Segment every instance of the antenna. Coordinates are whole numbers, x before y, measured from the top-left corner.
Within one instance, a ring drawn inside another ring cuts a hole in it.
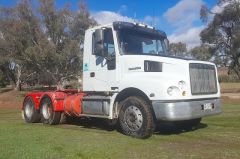
[[[156,27],[155,16],[155,8],[153,8],[153,13],[152,24],[150,24],[154,27]]]
[[[136,22],[136,10],[134,13],[134,22]]]
[[[136,24],[137,20],[137,16],[136,9],[136,4],[137,2],[135,0],[134,7],[134,11],[135,9],[134,14],[134,21]]]

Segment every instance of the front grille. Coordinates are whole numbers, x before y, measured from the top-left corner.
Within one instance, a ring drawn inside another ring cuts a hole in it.
[[[204,64],[196,63],[192,63],[189,65],[190,73],[191,89],[192,95],[200,95],[213,94],[217,93],[217,86],[216,75],[216,71],[214,65]]]

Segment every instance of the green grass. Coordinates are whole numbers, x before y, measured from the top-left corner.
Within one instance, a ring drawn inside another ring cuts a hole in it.
[[[155,133],[151,138],[143,140],[125,136],[115,130],[111,131],[97,127],[87,128],[82,126],[72,125],[63,125],[51,126],[40,124],[27,124],[22,121],[20,111],[13,109],[0,109],[0,159],[19,158],[29,159],[36,158],[42,159],[47,158],[74,158],[83,158],[81,159],[100,158],[104,159],[113,158],[130,158],[134,159],[157,158],[176,158],[180,159],[191,158],[195,159],[196,158],[210,159],[215,158],[239,158],[240,154],[240,106],[236,105],[224,105],[224,113],[218,116],[204,118],[201,125],[196,130],[187,132],[175,132],[164,134]]]

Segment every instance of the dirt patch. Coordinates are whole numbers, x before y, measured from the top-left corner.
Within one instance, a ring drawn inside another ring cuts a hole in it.
[[[18,91],[8,91],[10,92],[1,93],[0,96],[0,108],[16,108],[20,109],[22,104],[22,100],[21,99],[23,98],[19,93]]]
[[[240,104],[240,97],[238,98],[239,97],[235,95],[231,96],[229,95],[223,94],[221,98],[223,102],[223,103],[228,104]],[[239,94],[240,96],[240,93],[238,93]]]
[[[240,99],[240,93],[224,93],[223,92],[222,97],[228,97],[230,99]]]
[[[240,104],[240,93],[222,93],[222,97],[221,98],[223,101],[223,103],[234,104]]]

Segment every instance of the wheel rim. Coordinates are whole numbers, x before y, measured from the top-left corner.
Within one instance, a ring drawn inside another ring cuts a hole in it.
[[[124,115],[124,119],[126,124],[131,131],[136,131],[140,129],[142,125],[143,121],[143,117],[141,112],[140,109],[135,106],[129,106],[125,111]]]
[[[45,119],[49,119],[52,113],[52,110],[50,106],[46,103],[46,105],[45,103],[42,107],[42,114]]]
[[[27,103],[25,107],[25,114],[27,118],[31,118],[31,117],[33,113],[33,106],[29,103]]]

